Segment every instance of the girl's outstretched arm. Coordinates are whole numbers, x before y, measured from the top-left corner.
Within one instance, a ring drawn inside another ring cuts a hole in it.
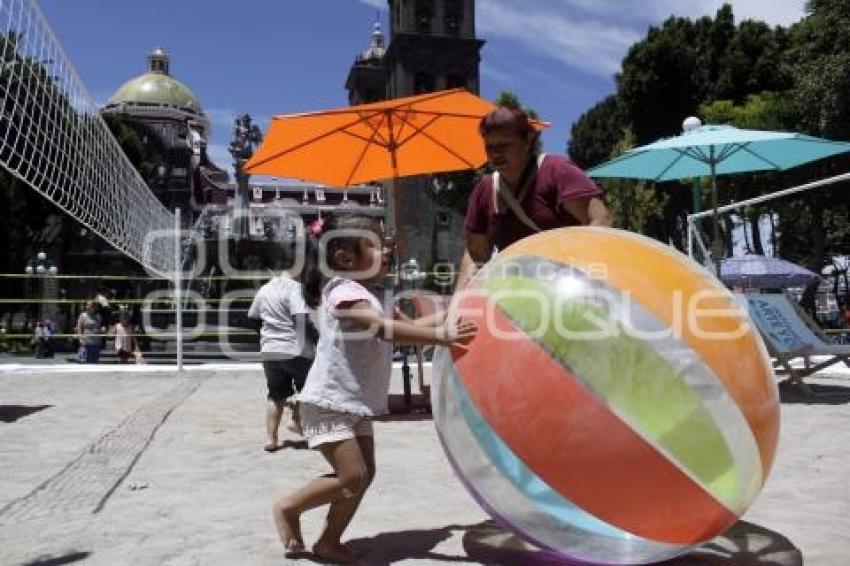
[[[455,324],[434,326],[422,326],[406,320],[394,320],[386,317],[366,301],[357,301],[337,306],[339,312],[338,317],[349,322],[360,331],[372,331],[376,337],[395,343],[418,345],[441,345],[466,349],[465,345],[471,341],[477,332],[477,327],[474,323],[461,321]]]
[[[419,326],[432,327],[445,324],[448,311],[446,310],[441,310],[422,317],[412,318],[408,316],[402,311],[396,307],[394,319],[406,322]]]

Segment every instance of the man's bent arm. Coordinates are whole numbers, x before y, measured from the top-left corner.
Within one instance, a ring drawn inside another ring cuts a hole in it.
[[[609,212],[602,199],[598,197],[590,197],[592,198],[566,199],[561,201],[561,207],[579,221],[583,225],[610,227],[614,224]]]

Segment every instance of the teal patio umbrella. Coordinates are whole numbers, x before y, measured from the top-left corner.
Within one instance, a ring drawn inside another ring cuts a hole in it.
[[[715,267],[715,273],[719,273],[719,238],[716,176],[761,171],[780,171],[845,152],[850,151],[850,143],[833,141],[796,133],[773,131],[749,130],[723,125],[705,125],[679,135],[632,149],[612,160],[589,170],[588,174],[595,178],[629,178],[659,182],[700,177],[710,177],[712,186],[713,232],[712,254]]]

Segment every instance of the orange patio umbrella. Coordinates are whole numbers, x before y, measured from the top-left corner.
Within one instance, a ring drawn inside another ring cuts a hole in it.
[[[481,118],[495,106],[461,88],[374,103],[314,112],[273,117],[263,142],[245,166],[246,173],[295,178],[339,187],[406,176],[477,168],[485,163],[486,158],[477,127]]]
[[[243,169],[248,173],[294,178],[339,187],[390,179],[394,193],[398,177],[475,169],[485,164],[486,156],[478,128],[480,120],[496,106],[464,89],[458,88],[380,102],[307,113],[277,116],[273,117],[262,143]],[[399,207],[395,207],[396,244],[400,258],[404,258],[406,250],[404,232],[399,225]],[[534,126],[540,130],[549,124],[535,120]]]

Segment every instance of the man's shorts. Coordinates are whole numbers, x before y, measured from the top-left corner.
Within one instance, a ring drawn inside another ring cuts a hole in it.
[[[269,401],[283,402],[303,388],[308,373],[312,364],[313,358],[293,357],[289,359],[265,360],[262,363],[267,382]]]
[[[337,442],[362,436],[373,436],[373,425],[370,417],[336,411],[308,403],[299,403],[299,409],[300,421],[304,436],[310,448],[315,448],[323,444]]]

